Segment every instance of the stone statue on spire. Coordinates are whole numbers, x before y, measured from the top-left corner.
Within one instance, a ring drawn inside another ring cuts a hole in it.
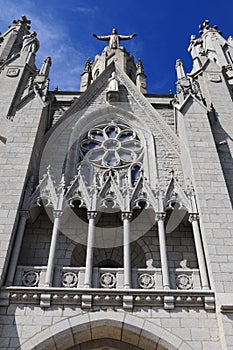
[[[40,45],[39,44],[39,40],[37,38],[37,34],[36,32],[32,32],[27,35],[23,36],[23,43],[21,51],[24,51],[36,53],[38,50]]]
[[[120,35],[118,34],[116,29],[114,28],[112,29],[112,33],[111,35],[103,36],[99,36],[95,34],[93,34],[93,37],[97,38],[99,40],[105,41],[109,41],[109,47],[112,49],[116,49],[120,47],[120,40],[127,40],[131,39],[137,35],[134,33],[130,35],[124,36],[126,35]]]

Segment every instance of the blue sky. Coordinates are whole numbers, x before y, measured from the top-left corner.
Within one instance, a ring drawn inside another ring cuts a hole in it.
[[[37,55],[37,62],[38,68],[45,56],[52,56],[51,80],[50,89],[54,89],[58,85],[60,90],[79,90],[80,76],[88,56],[94,59],[95,55],[101,52],[107,43],[99,41],[92,37],[93,33],[104,35],[110,34],[112,27],[117,28],[119,34],[137,33],[137,37],[123,43],[127,50],[137,59],[141,57],[147,77],[148,93],[168,93],[171,88],[174,92],[176,79],[175,62],[178,57],[183,60],[187,72],[191,71],[191,60],[187,48],[189,44],[190,34],[198,34],[199,26],[205,19],[209,19],[210,23],[218,25],[225,38],[233,34],[233,0],[215,1],[206,0],[187,1],[181,0],[177,1],[173,0],[160,1],[152,0],[137,0],[133,1],[127,0],[110,1],[102,0],[29,0],[0,0],[0,31],[4,32],[13,19],[19,19],[24,13],[32,22],[32,30],[37,32],[41,47]]]

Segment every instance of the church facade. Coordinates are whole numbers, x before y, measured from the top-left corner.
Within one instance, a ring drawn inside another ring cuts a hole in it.
[[[49,90],[50,57],[46,57],[40,69],[36,67],[35,60],[39,45],[36,33],[30,31],[30,21],[24,16],[19,20],[15,20],[0,37],[0,238],[0,349],[37,350],[108,350],[178,350],[233,349],[233,160],[233,38],[224,39],[216,26],[211,26],[206,20],[201,26],[200,38],[192,34],[189,49],[193,62],[192,71],[187,75],[181,60],[176,61],[177,79],[177,94],[147,94],[146,77],[141,59],[135,62],[134,58],[121,44],[121,40],[131,39],[136,35],[120,36],[114,28],[111,35],[103,37],[94,35],[98,40],[109,40],[109,45],[92,61],[88,58],[81,76],[80,92]]]

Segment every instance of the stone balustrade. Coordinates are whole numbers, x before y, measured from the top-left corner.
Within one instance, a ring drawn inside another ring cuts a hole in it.
[[[5,287],[1,287],[0,298],[1,305],[8,305],[12,303],[38,304],[42,307],[49,307],[52,305],[61,305],[66,304],[75,305],[84,309],[90,309],[93,307],[118,307],[131,310],[135,307],[159,307],[167,310],[171,310],[177,307],[203,308],[211,311],[215,309],[215,299],[213,291],[201,288],[201,281],[200,274],[198,269],[189,269],[185,268],[169,269],[169,275],[172,287],[168,290],[162,287],[162,272],[160,268],[152,268],[148,269],[140,268],[131,270],[132,280],[132,288],[124,288],[124,268],[93,268],[92,281],[93,283],[92,288],[85,288],[85,267],[57,267],[54,272],[52,288],[46,285],[46,266],[18,266],[15,277],[13,286]]]
[[[59,288],[72,288],[81,289],[85,287],[85,267],[56,267],[54,273],[53,286]],[[92,288],[117,289],[124,289],[124,268],[93,268]],[[153,268],[149,269],[141,268],[134,268],[131,270],[132,280],[132,289],[157,290],[163,290],[162,276],[162,272],[160,268]],[[176,268],[170,268],[169,273],[171,289],[190,290],[201,290],[200,274],[198,269]],[[46,266],[18,266],[17,269],[14,284],[15,286],[34,287],[45,287]]]

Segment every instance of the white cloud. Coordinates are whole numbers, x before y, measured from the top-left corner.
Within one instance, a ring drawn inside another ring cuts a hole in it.
[[[39,69],[43,60],[47,55],[52,57],[51,79],[50,88],[52,89],[58,85],[60,90],[78,90],[80,81],[80,75],[84,67],[85,61],[85,56],[75,48],[67,31],[66,26],[57,21],[51,12],[42,11],[38,14],[38,10],[32,3],[32,1],[25,0],[17,1],[13,4],[7,0],[0,0],[0,4],[1,10],[0,14],[1,26],[1,31],[4,32],[12,22],[15,19],[21,18],[21,14],[25,14],[31,21],[31,26],[32,30],[37,32],[37,36],[40,42],[40,48],[37,54],[37,59],[36,61]],[[80,9],[85,10],[85,8],[78,8]]]
[[[74,12],[78,12],[83,14],[87,14],[94,13],[97,9],[94,7],[76,7],[71,10]]]

